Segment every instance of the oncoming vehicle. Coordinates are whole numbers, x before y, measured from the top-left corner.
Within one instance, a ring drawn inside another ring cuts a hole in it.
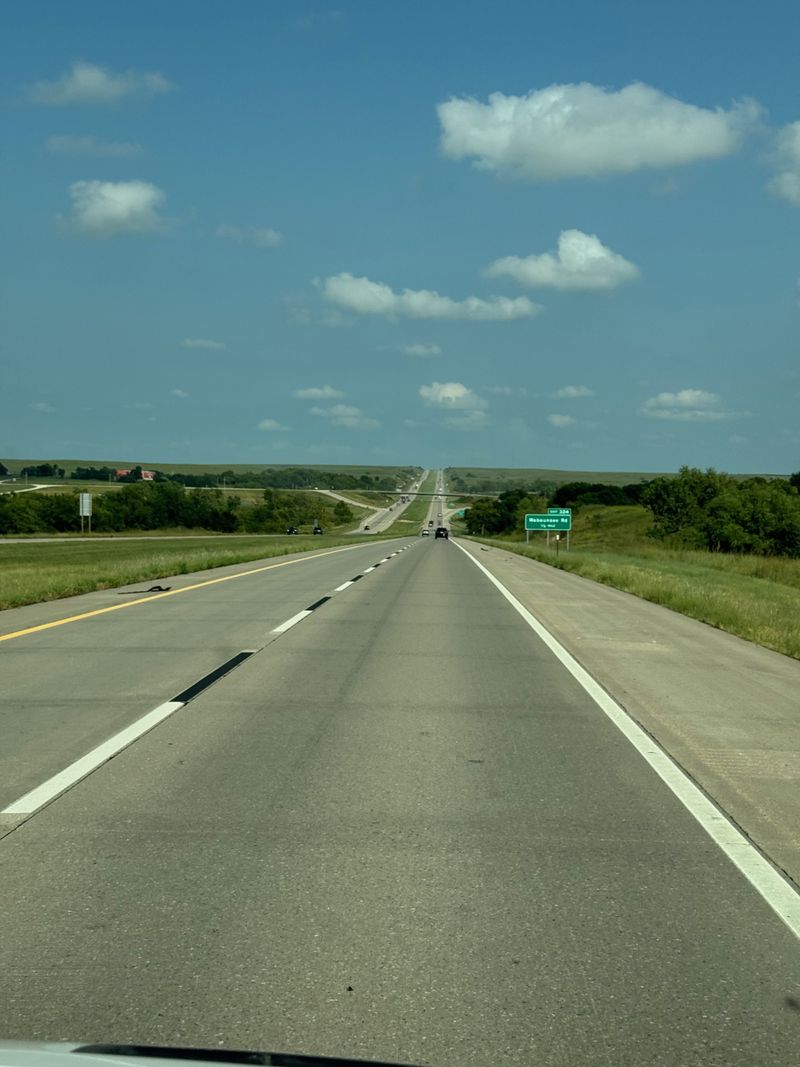
[[[367,531],[371,530],[370,529],[370,525],[369,524],[365,524],[364,526],[364,530]]]
[[[449,539],[449,530],[445,527],[441,526],[436,528],[435,534],[435,538],[440,538]]]
[[[295,535],[299,534],[298,528],[294,526],[289,526],[286,531],[287,535]]]
[[[430,532],[428,528],[423,528],[420,532],[420,536],[426,537],[430,536]]]
[[[319,526],[315,526],[313,530],[313,534],[316,535],[322,535],[323,533],[323,529]]]

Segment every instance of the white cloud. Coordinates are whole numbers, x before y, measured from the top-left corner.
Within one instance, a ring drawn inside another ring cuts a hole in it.
[[[177,398],[182,399],[188,398],[190,394],[182,389],[180,388],[175,388],[171,390],[171,394]]]
[[[413,343],[398,346],[399,350],[408,355],[422,357],[432,357],[440,355],[442,350],[439,345],[431,343]]]
[[[288,430],[290,428],[271,418],[266,418],[259,421],[258,425],[258,429],[269,432],[279,432]]]
[[[493,92],[485,104],[473,98],[452,98],[436,108],[442,128],[441,146],[445,155],[455,159],[475,157],[477,167],[509,177],[542,180],[632,172],[642,168],[675,166],[728,155],[736,151],[761,112],[758,104],[747,99],[733,104],[730,110],[704,108],[682,102],[650,86],[636,82],[616,92],[589,83],[552,85],[518,97]]]
[[[108,182],[93,180],[73,183],[69,191],[72,203],[68,224],[73,231],[89,236],[102,238],[125,233],[147,233],[162,230],[164,224],[158,212],[166,194],[154,184],[138,180],[118,182]]]
[[[573,229],[562,231],[559,236],[557,254],[547,253],[525,257],[509,256],[496,260],[487,267],[485,273],[492,277],[507,275],[523,285],[534,287],[551,287],[564,290],[610,290],[639,276],[639,269],[632,263],[603,245],[597,237]]]
[[[584,385],[567,385],[562,387],[552,394],[554,398],[564,399],[568,399],[590,397],[595,395],[593,390]]]
[[[219,225],[215,232],[217,237],[232,240],[241,244],[251,244],[257,247],[266,248],[276,247],[282,243],[283,235],[274,229],[265,227],[243,227],[228,225]]]
[[[458,412],[448,415],[445,419],[445,423],[450,426],[461,429],[475,430],[483,428],[489,421],[486,412],[482,410],[473,409]]]
[[[458,382],[452,382],[442,383],[434,381],[431,385],[422,385],[419,389],[419,395],[427,406],[436,407],[453,410],[481,410],[487,406],[487,402],[462,383]]]
[[[310,387],[295,390],[292,394],[295,398],[302,399],[315,399],[319,400],[330,399],[339,399],[345,397],[345,393],[328,385],[320,387]]]
[[[572,416],[561,414],[551,414],[546,417],[549,424],[557,428],[566,428],[575,425],[576,421]]]
[[[225,349],[226,345],[224,342],[203,338],[184,338],[180,343],[182,347],[192,349],[199,349],[220,350]]]
[[[527,396],[527,388],[523,386],[493,385],[483,387],[485,392],[502,396],[518,396],[522,397]]]
[[[411,318],[452,319],[464,319],[476,321],[505,321],[535,315],[541,309],[526,297],[512,298],[493,296],[486,299],[471,296],[460,302],[432,291],[405,289],[397,294],[388,285],[346,273],[341,273],[320,281],[324,298],[331,303],[358,314],[404,315]]]
[[[735,413],[724,411],[721,398],[718,394],[696,389],[684,389],[676,393],[664,392],[645,400],[639,412],[648,417],[664,420],[683,421],[717,421],[735,417]]]
[[[127,158],[141,154],[143,149],[141,144],[129,142],[123,142],[103,141],[91,135],[53,135],[47,138],[46,145],[47,151],[53,154],[58,154],[118,158]]]
[[[379,421],[365,415],[362,410],[355,406],[344,404],[337,404],[327,408],[315,406],[308,410],[310,414],[330,419],[332,424],[352,429],[374,429],[380,426]]]
[[[796,206],[800,206],[800,122],[794,122],[784,127],[778,132],[775,156],[775,161],[779,169],[767,186],[770,192]]]
[[[47,414],[51,414],[56,412],[56,408],[49,404],[48,402],[35,402],[31,404],[31,408],[38,413]]]
[[[134,96],[146,97],[165,93],[174,87],[161,73],[144,71],[132,71],[116,74],[97,65],[83,61],[76,61],[60,79],[54,82],[40,81],[29,87],[24,93],[25,99],[34,104],[57,106],[76,104],[112,104],[123,98]]]

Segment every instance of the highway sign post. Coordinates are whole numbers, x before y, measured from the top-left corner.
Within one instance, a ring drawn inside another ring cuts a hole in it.
[[[92,493],[79,493],[79,513],[81,521],[81,532],[84,533],[84,519],[88,517],[88,532],[91,533],[92,501]]]
[[[567,548],[569,548],[569,536],[572,524],[572,513],[570,508],[553,508],[542,514],[525,514],[524,525],[526,533],[526,543],[529,542],[530,531],[545,531],[548,535],[548,546],[550,531],[563,531],[567,533]]]

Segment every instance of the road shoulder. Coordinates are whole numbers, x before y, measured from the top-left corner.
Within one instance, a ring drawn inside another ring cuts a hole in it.
[[[631,715],[647,730],[725,811],[778,867],[800,885],[800,665],[799,662],[623,592],[506,551],[460,539],[460,544],[494,574]]]

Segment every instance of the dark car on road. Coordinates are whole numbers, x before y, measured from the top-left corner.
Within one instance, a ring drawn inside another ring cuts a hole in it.
[[[436,528],[435,533],[435,538],[442,538],[449,539],[449,530],[445,527],[441,526]]]

